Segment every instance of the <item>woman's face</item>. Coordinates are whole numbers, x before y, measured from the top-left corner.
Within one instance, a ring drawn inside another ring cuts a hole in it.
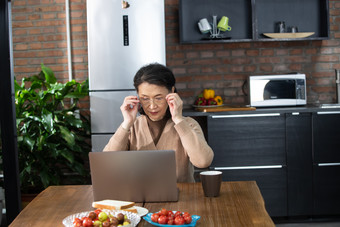
[[[161,120],[165,116],[168,105],[166,99],[166,95],[169,94],[169,90],[165,87],[147,83],[148,82],[144,82],[138,86],[138,95],[144,111],[147,116],[153,121],[157,121]]]

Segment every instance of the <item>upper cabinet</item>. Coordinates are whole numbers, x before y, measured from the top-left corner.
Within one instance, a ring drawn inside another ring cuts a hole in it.
[[[180,30],[180,43],[204,43],[227,42],[271,41],[312,40],[321,40],[329,38],[329,0],[180,0],[179,8]],[[284,32],[279,34],[280,22],[284,22]],[[230,26],[230,30],[223,31],[226,26]],[[202,33],[198,24],[200,21],[202,31],[207,33]],[[298,30],[293,34],[292,29]],[[228,20],[222,19],[224,15]]]

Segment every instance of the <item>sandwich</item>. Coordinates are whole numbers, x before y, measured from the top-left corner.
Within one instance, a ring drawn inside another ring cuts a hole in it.
[[[130,212],[137,213],[137,209],[134,207],[135,203],[133,202],[128,201],[112,200],[100,200],[102,201],[97,201],[92,203],[92,207],[100,209],[117,210],[121,210]]]

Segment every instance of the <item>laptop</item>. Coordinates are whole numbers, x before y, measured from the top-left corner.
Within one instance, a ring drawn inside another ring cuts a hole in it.
[[[159,202],[178,201],[178,196],[175,154],[174,150],[145,150],[141,151],[122,151],[100,152],[90,152],[89,157],[94,201],[108,199],[128,201],[139,202]]]

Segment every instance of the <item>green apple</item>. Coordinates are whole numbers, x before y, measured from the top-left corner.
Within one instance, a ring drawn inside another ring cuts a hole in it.
[[[100,212],[98,216],[99,221],[103,222],[107,220],[108,216],[105,212]]]

